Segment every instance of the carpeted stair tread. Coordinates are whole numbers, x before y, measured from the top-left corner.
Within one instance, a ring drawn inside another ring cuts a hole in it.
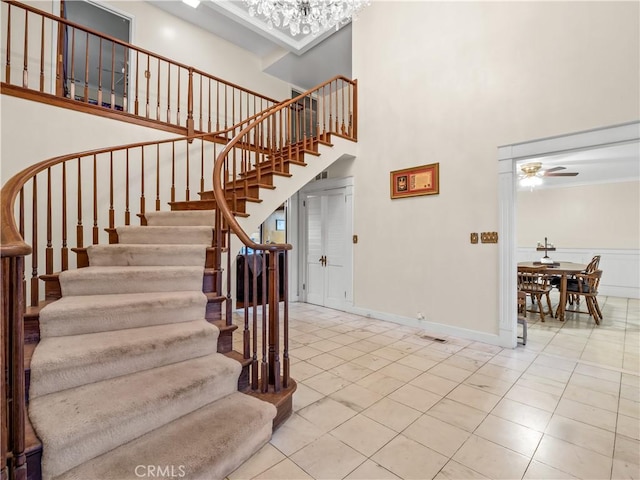
[[[44,444],[42,466],[46,477],[54,477],[89,460],[232,393],[237,390],[237,381],[241,368],[239,363],[220,354],[214,354],[78,387],[35,398],[30,401],[29,414],[37,434]],[[85,478],[97,478],[93,475]]]
[[[58,480],[85,480],[89,479],[112,480],[136,480],[148,474],[147,466],[174,467],[161,478],[177,478],[209,480],[223,479],[269,440],[271,435],[272,421],[276,413],[275,406],[240,393],[234,393],[176,420],[133,441],[77,467],[61,476]]]
[[[128,226],[117,228],[118,238],[118,243],[127,244],[205,244],[211,245],[213,237],[213,226]]]
[[[194,244],[183,245],[147,244],[116,244],[94,245],[87,248],[90,266],[201,266],[205,265],[206,250],[210,245],[210,240],[207,244],[200,245]]]
[[[204,268],[196,266],[117,266],[91,267],[64,271],[59,274],[62,296],[131,293],[159,292],[168,291],[202,291]]]
[[[147,212],[144,214],[148,226],[206,226],[213,227],[215,223],[215,210],[194,210],[192,211],[157,211]]]
[[[49,304],[40,311],[39,318],[41,338],[92,333],[123,329],[190,321],[201,319],[207,303],[207,296],[200,291],[128,293],[123,294],[68,296]]]
[[[217,327],[203,319],[190,322],[72,336],[43,338],[32,356],[31,367],[31,378],[34,386],[30,389],[30,399],[67,389],[112,378],[215,353],[219,331]]]

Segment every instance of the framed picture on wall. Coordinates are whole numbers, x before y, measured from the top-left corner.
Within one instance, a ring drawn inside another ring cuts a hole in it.
[[[285,229],[285,220],[283,219],[276,219],[276,231],[284,231]]]
[[[414,196],[439,194],[439,163],[424,165],[390,172],[390,195],[391,199]]]

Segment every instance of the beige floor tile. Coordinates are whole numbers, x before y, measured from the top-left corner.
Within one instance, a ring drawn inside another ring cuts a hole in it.
[[[380,349],[371,352],[372,354],[386,359],[392,362],[394,362],[408,355],[409,352],[398,350],[391,347],[386,346]]]
[[[471,432],[483,421],[487,413],[471,407],[446,398],[445,398],[428,410],[428,414],[445,422]]]
[[[524,426],[543,433],[553,413],[518,402],[504,398],[496,406],[492,411],[491,414]]]
[[[529,458],[525,456],[491,442],[473,434],[462,446],[453,457],[452,459],[492,479],[508,479],[521,478],[524,474],[529,462]]]
[[[349,346],[342,346],[332,351],[331,350],[331,354],[340,358],[346,361],[350,361],[363,355],[365,355],[361,351],[354,349]]]
[[[600,392],[573,385],[568,385],[564,391],[563,398],[604,409],[615,413],[618,409],[619,400],[616,395]],[[622,402],[624,398],[619,401]]]
[[[277,464],[287,457],[272,445],[269,442],[232,473],[228,475],[229,480],[249,480]]]
[[[442,362],[442,364],[459,368],[470,371],[471,372],[475,372],[488,361],[491,357],[482,360],[465,356],[464,352],[468,351],[466,349],[461,351],[456,354],[451,356]],[[476,353],[483,353],[481,352],[473,352]]]
[[[614,442],[615,436],[613,432],[605,430],[571,419],[558,415],[554,415],[549,423],[545,433],[551,436],[599,453],[604,455],[611,456],[613,455]]]
[[[362,415],[357,415],[330,432],[329,433],[359,452],[369,457],[381,448],[397,435],[398,433],[367,417]]]
[[[541,354],[533,361],[532,365],[540,365],[556,369],[565,370],[563,371],[573,372],[576,367],[577,362],[573,360],[569,360],[543,354]]]
[[[296,480],[311,479],[313,478],[289,459],[286,459],[282,461],[254,478],[261,480]]]
[[[609,394],[618,395],[620,391],[620,382],[614,382],[597,378],[591,376],[574,373],[568,384]]]
[[[523,375],[515,384],[515,385],[535,390],[537,391],[549,393],[561,397],[566,387],[566,383],[543,377],[530,374],[528,370]]]
[[[329,353],[323,353],[308,359],[307,362],[320,368],[324,370],[328,370],[344,363],[344,360]]]
[[[523,478],[525,480],[566,480],[575,479],[576,477],[547,465],[537,461],[531,461]]]
[[[291,370],[291,376],[298,382],[300,382],[319,374],[323,372],[323,370],[316,366],[308,363],[304,361],[300,361],[292,365]]]
[[[369,459],[344,478],[347,480],[399,480],[401,479],[388,470]]]
[[[347,475],[365,461],[366,457],[357,452],[331,435],[325,435],[300,450],[290,457],[291,460],[316,479],[340,479]]]
[[[526,456],[531,457],[535,451],[542,436],[541,432],[523,426],[490,414],[474,432],[474,434],[509,449]]]
[[[353,360],[352,363],[362,366],[371,370],[376,371],[392,363],[391,361],[385,358],[378,356],[374,354],[362,354],[362,355]]]
[[[514,370],[503,366],[490,363],[487,363],[480,368],[476,373],[480,373],[489,376],[508,382],[514,382],[522,375],[522,371]]]
[[[523,403],[530,406],[548,411],[553,412],[558,404],[560,396],[520,386],[513,386],[505,396],[506,398]]]
[[[361,413],[362,414],[388,427],[397,432],[404,430],[408,426],[421,416],[421,412],[388,398],[384,398]]]
[[[376,343],[369,342],[363,339],[359,339],[361,340],[350,344],[349,346],[364,353],[369,353],[376,350],[380,349],[380,345]],[[352,335],[352,333],[348,333],[347,335]],[[365,336],[371,336],[369,334]]]
[[[351,383],[350,381],[333,374],[325,371],[313,377],[306,379],[302,383],[315,390],[325,395],[328,395],[345,387]]]
[[[453,390],[459,383],[427,372],[426,372],[412,380],[410,384],[431,392],[444,396]]]
[[[623,435],[632,439],[640,440],[640,421],[636,418],[623,415],[619,414],[618,417],[616,431],[618,434]]]
[[[521,373],[525,371],[530,365],[532,361],[530,360],[525,360],[517,358],[508,357],[497,355],[487,362],[491,364],[507,368]]]
[[[471,386],[477,389],[491,393],[495,395],[504,396],[508,391],[512,387],[513,383],[501,380],[500,379],[479,373],[475,373],[469,377],[464,381],[464,384]]]
[[[349,362],[330,369],[328,371],[333,374],[345,379],[351,382],[355,382],[373,373],[374,371],[359,365]]]
[[[571,376],[571,372],[557,368],[533,363],[526,371],[526,373],[535,376],[557,381],[558,382],[567,383]]]
[[[397,361],[397,363],[406,366],[419,370],[423,372],[435,366],[438,362],[426,358],[415,354],[409,354],[402,358]]]
[[[559,403],[555,413],[556,414],[611,431],[615,431],[616,425],[616,414],[612,412],[571,400],[563,398]]]
[[[350,418],[356,415],[356,411],[328,397],[326,397],[318,401],[299,411],[298,414],[302,417],[315,425],[324,432],[328,432]]]
[[[448,365],[444,365],[441,363],[430,369],[429,373],[457,382],[462,382],[473,373],[469,371],[461,368]]]
[[[640,467],[639,465],[627,463],[620,460],[613,459],[613,464],[612,474],[611,479],[619,479],[636,480],[640,479]]]
[[[312,442],[324,434],[326,432],[297,414],[295,413],[273,433],[270,443],[280,451],[286,455],[290,455]]]
[[[434,478],[434,480],[486,480],[485,476],[457,462],[450,460]]]
[[[610,477],[612,462],[611,458],[545,434],[533,458],[538,461],[582,479],[596,479],[600,480]]]
[[[399,435],[374,455],[371,459],[395,474],[404,479],[420,479],[433,478],[447,462],[448,458],[402,435]]]
[[[469,437],[471,433],[430,416],[427,413],[419,418],[401,433],[405,436],[445,456],[451,457]]]
[[[420,370],[406,366],[397,363],[393,363],[389,365],[380,369],[378,372],[382,374],[390,377],[395,378],[403,382],[408,382],[416,377],[422,373]]]
[[[321,393],[316,391],[302,383],[298,383],[297,388],[293,397],[293,410],[297,411],[319,400],[325,396]]]
[[[342,345],[338,343],[334,342],[329,339],[325,339],[311,344],[308,346],[310,347],[323,352],[330,352],[337,349],[342,347]]]
[[[632,385],[628,385],[624,384],[626,385],[621,385],[620,390],[620,397],[637,402],[640,402],[640,388],[636,387]]]
[[[621,379],[621,373],[614,370],[597,367],[596,366],[579,363],[575,369],[575,373],[590,376],[601,379],[614,382],[619,382]]]
[[[322,354],[323,352],[315,349],[308,346],[304,346],[299,348],[293,349],[289,352],[291,356],[297,358],[301,360],[307,360],[318,355]]]
[[[404,382],[394,378],[386,376],[378,372],[375,372],[357,381],[356,383],[370,390],[385,396],[389,394],[404,385]]]
[[[358,412],[362,411],[381,399],[383,396],[357,384],[351,384],[344,388],[337,391],[330,395],[331,398]]]
[[[394,400],[421,412],[425,412],[438,402],[442,397],[439,395],[419,388],[409,384],[408,384],[401,387],[390,394],[388,398]]]
[[[500,396],[466,385],[462,384],[449,393],[446,398],[459,402],[485,412],[490,412],[500,400]]]
[[[640,442],[621,435],[616,435],[614,455],[614,459],[631,464],[640,465]]]

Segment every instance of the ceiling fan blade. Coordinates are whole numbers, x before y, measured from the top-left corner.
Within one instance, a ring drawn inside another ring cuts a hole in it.
[[[561,173],[550,173],[545,174],[545,176],[552,177],[563,177],[576,176],[580,173],[578,172],[563,172]]]
[[[555,167],[545,170],[545,174],[546,174],[560,170],[562,170],[566,169],[566,167],[558,166],[556,167]]]

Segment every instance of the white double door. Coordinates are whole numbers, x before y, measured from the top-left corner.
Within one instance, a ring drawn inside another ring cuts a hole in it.
[[[351,179],[342,179],[338,181],[318,181],[311,185],[312,190],[303,191],[301,209],[303,220],[304,255],[303,296],[308,303],[341,309],[353,304],[352,291],[352,268],[353,246],[352,240],[353,220],[352,210],[353,200],[352,185],[343,185]]]

